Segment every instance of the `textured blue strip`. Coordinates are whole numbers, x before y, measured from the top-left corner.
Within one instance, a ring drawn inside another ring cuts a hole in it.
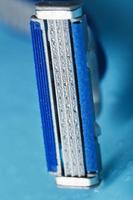
[[[89,70],[87,66],[86,50],[85,45],[86,47],[85,42],[84,22],[79,23],[72,23],[72,34],[74,50],[74,54],[76,66],[77,77],[78,85],[79,96],[81,115],[83,134],[84,149],[86,168],[87,172],[94,172],[98,170],[96,153],[96,149],[94,131],[94,119],[95,121],[93,106],[92,91],[90,77]]]
[[[41,28],[40,27],[40,23],[31,21],[31,29],[33,46],[34,54],[35,65],[37,82],[39,98],[40,107],[42,123],[44,139],[46,155],[47,164],[48,168],[48,171],[55,172],[57,171],[56,149],[55,146],[54,134],[52,118],[52,115],[50,103],[50,98],[49,94],[48,81],[46,65],[45,58],[43,41]]]

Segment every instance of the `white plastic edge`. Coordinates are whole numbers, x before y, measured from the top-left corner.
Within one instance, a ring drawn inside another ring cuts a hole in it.
[[[77,18],[82,16],[82,8],[78,8],[78,9],[71,11],[62,11],[64,10],[60,11],[55,11],[51,10],[53,11],[48,11],[46,10],[42,11],[36,10],[36,17],[39,19],[44,19],[49,20],[49,19],[53,20],[60,19],[62,20],[65,19],[63,20],[68,19],[66,20]]]

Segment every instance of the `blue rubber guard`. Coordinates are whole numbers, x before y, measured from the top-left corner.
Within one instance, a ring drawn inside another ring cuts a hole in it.
[[[78,87],[79,96],[80,108],[82,125],[83,135],[83,142],[85,158],[86,171],[89,172],[94,172],[98,170],[98,165],[97,161],[96,148],[94,128],[94,123],[95,121],[93,100],[92,93],[91,81],[89,71],[89,69],[87,65],[86,48],[86,43],[84,27],[84,22],[81,22],[77,23],[77,22],[71,24],[72,34],[73,43],[74,53],[76,68]]]
[[[54,131],[53,128],[52,115],[50,101],[49,90],[48,85],[48,81],[46,65],[45,58],[43,40],[42,35],[42,31],[38,22],[35,22],[31,21],[31,29],[33,46],[35,65],[36,75],[38,90],[39,99],[41,115],[43,131],[44,139],[45,146],[46,156],[48,171],[52,172],[56,172],[57,170],[56,147],[55,149]]]

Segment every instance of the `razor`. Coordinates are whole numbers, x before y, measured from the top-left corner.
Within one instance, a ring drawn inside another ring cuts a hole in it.
[[[36,4],[36,13],[32,17],[30,22],[34,54],[35,67],[38,91],[39,101],[41,116],[44,140],[47,166],[48,172],[55,176],[57,185],[61,187],[69,187],[84,188],[98,185],[101,179],[101,161],[100,150],[98,141],[99,129],[95,117],[93,91],[93,87],[96,78],[92,81],[91,71],[88,59],[89,56],[88,45],[90,41],[88,41],[88,27],[85,16],[83,12],[81,4],[70,1],[44,1],[46,2]]]

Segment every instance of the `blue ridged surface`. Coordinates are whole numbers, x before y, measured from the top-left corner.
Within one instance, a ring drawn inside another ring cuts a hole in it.
[[[78,84],[79,97],[81,114],[83,137],[84,146],[85,160],[86,168],[87,172],[93,172],[97,170],[98,170],[98,166],[97,162],[96,151],[95,141],[94,134],[94,113],[93,106],[92,93],[91,84],[88,67],[87,66],[85,42],[84,26],[83,22],[79,23],[72,23],[72,34],[74,50],[74,55],[75,59],[77,76]]]
[[[57,170],[56,150],[55,145],[54,134],[52,118],[52,115],[50,103],[50,99],[48,85],[48,81],[46,65],[44,52],[44,48],[42,34],[41,28],[40,27],[40,23],[31,21],[31,29],[33,46],[34,54],[35,65],[37,82],[38,89],[39,99],[41,114],[43,131],[45,147],[48,170],[52,172],[56,172]]]

